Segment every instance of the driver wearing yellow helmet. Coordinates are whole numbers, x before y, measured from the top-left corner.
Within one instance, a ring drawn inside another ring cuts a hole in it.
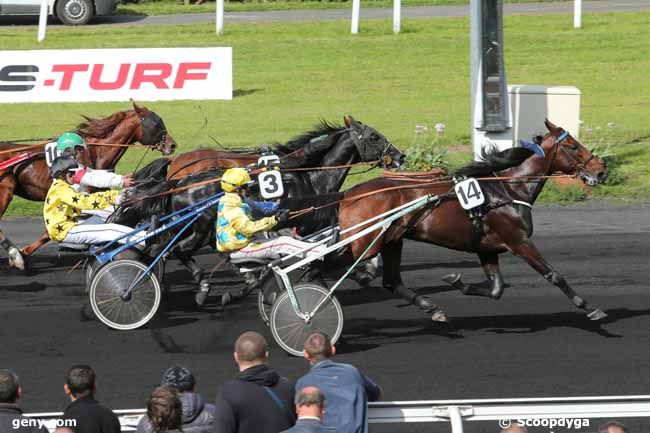
[[[231,168],[224,173],[220,183],[225,195],[218,201],[218,212],[216,224],[216,247],[219,252],[229,252],[232,259],[252,258],[265,259],[273,259],[285,255],[295,253],[300,256],[309,255],[315,255],[321,252],[325,247],[320,245],[306,252],[313,244],[295,239],[289,236],[281,236],[271,239],[253,240],[253,235],[270,230],[280,223],[284,224],[288,221],[289,211],[285,209],[275,211],[274,215],[253,220],[251,213],[254,203],[245,199],[248,194],[248,186],[251,182],[251,178],[248,172],[242,168]],[[201,283],[201,293],[197,297],[197,302],[201,306],[209,290],[209,284]]]

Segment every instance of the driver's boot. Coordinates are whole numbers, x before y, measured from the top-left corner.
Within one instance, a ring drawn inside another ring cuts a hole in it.
[[[210,285],[208,281],[206,280],[201,280],[200,284],[200,288],[199,292],[195,295],[195,301],[197,305],[197,306],[202,307],[205,303],[209,294],[210,290]]]

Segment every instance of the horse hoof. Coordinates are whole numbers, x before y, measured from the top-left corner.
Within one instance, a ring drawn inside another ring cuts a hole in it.
[[[444,311],[440,309],[436,309],[432,315],[431,319],[433,321],[446,323],[449,321],[447,316],[445,312]]]
[[[416,296],[414,300],[415,305],[426,312],[432,312],[438,309],[436,306],[428,297],[424,296]]]
[[[221,305],[224,306],[225,306],[231,303],[233,299],[230,293],[226,293],[222,295],[221,300]]]
[[[457,285],[461,280],[461,274],[459,273],[452,273],[446,275],[442,277],[442,281],[443,281],[453,286]]]
[[[359,286],[364,288],[369,286],[372,281],[373,281],[374,277],[369,273],[365,271],[357,271],[352,278],[354,280],[359,284]]]
[[[606,313],[599,309],[594,309],[594,310],[587,314],[587,316],[590,320],[595,321],[601,320],[607,317],[608,316]]]
[[[24,271],[25,269],[25,262],[19,250],[15,247],[11,247],[8,251],[8,260],[9,266]]]

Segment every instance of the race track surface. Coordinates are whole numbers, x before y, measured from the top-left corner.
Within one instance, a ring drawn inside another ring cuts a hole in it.
[[[467,282],[483,279],[476,257],[423,244],[407,243],[403,267],[405,282],[422,293],[430,293],[452,318],[450,325],[433,324],[428,317],[381,289],[377,279],[369,289],[359,290],[351,283],[339,295],[347,317],[337,359],[359,366],[383,386],[388,400],[405,400],[647,394],[650,387],[650,295],[649,291],[650,205],[620,207],[598,203],[574,207],[537,207],[534,212],[536,226],[535,239],[544,255],[590,303],[605,310],[610,317],[598,325],[590,322],[572,307],[562,294],[520,260],[508,254],[502,255],[502,268],[509,287],[501,301],[463,296],[440,281],[443,274],[460,270]],[[22,378],[26,411],[60,411],[66,403],[62,390],[63,374],[73,363],[89,363],[98,371],[98,398],[113,408],[140,408],[166,367],[179,362],[194,370],[201,390],[212,400],[219,383],[233,375],[232,346],[237,335],[248,329],[264,333],[271,343],[271,363],[289,378],[298,378],[307,368],[304,360],[285,356],[257,316],[253,296],[245,303],[222,308],[212,305],[201,312],[194,307],[189,273],[170,263],[166,283],[171,292],[161,313],[148,328],[127,332],[112,331],[95,321],[81,321],[79,312],[84,300],[82,271],[68,271],[80,257],[68,254],[59,258],[52,246],[40,252],[33,261],[33,275],[25,276],[7,268],[4,256],[0,259],[0,367],[16,370]],[[39,219],[10,219],[2,221],[2,228],[21,245],[36,238],[43,229]],[[436,430],[429,426],[412,426],[398,431],[447,431],[449,426],[441,425]],[[240,283],[237,277],[221,274],[217,280],[227,288]],[[473,427],[465,431],[498,431],[496,423]],[[635,431],[645,431],[650,421],[630,421]],[[212,258],[207,249],[199,259],[209,266]],[[372,431],[397,431],[383,426]]]

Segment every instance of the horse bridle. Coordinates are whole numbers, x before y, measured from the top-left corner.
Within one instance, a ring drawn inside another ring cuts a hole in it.
[[[150,147],[152,150],[156,149],[162,152],[162,145],[168,136],[167,131],[161,119],[156,115],[157,119],[153,117],[154,113],[150,112],[145,116],[138,115],[142,132],[142,136],[139,141],[143,144]],[[152,128],[161,128],[161,129],[154,138],[153,135]]]
[[[364,139],[369,129],[367,125],[363,125],[361,132],[357,134],[357,130],[353,128],[347,128],[343,131],[349,132],[360,156],[364,159],[369,159],[375,158],[379,161],[377,165],[382,165],[383,167],[387,167],[394,161],[390,153],[390,147],[394,145],[389,141],[385,139],[386,143],[383,149],[375,155],[369,155],[367,139]]]
[[[592,153],[590,157],[585,161],[581,161],[572,155],[567,153],[574,162],[575,170],[576,174],[582,174],[583,172],[591,161],[597,157]],[[550,169],[552,164],[555,159],[560,143],[566,139],[569,135],[569,131],[564,131],[556,140],[554,144],[553,152],[553,156],[549,160],[548,166],[546,171],[548,176],[550,173]]]

